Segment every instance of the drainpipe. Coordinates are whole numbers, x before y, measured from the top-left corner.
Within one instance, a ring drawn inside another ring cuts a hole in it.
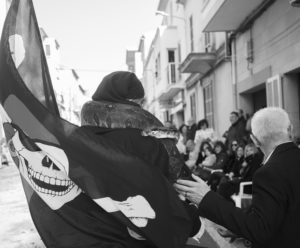
[[[231,50],[231,55],[232,79],[233,98],[234,108],[236,109],[238,109],[238,102],[237,85],[237,62],[236,45],[236,39],[235,34],[231,34],[230,36]]]

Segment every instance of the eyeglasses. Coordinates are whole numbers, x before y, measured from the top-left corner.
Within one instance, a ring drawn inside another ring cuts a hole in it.
[[[257,137],[251,132],[250,135],[250,137],[254,143],[258,146],[261,146],[261,143]]]
[[[232,146],[238,146],[238,144],[234,143],[233,142]]]

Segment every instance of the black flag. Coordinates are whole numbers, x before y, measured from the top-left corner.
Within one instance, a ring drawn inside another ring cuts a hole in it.
[[[60,118],[39,32],[33,5],[31,0],[13,0],[4,25],[0,47],[0,114],[12,157],[20,172],[31,215],[38,232],[47,247],[131,247],[131,239],[136,240],[145,239],[154,246],[164,248],[175,248],[183,246],[189,234],[191,227],[189,218],[173,188],[157,169],[151,167],[141,160],[127,153],[104,137],[96,136],[87,130],[74,125]],[[135,241],[138,247],[142,247],[143,241]]]

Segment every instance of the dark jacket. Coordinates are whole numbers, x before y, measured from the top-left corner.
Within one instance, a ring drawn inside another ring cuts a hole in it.
[[[82,128],[89,129],[96,134],[100,135],[107,138],[108,142],[110,142],[117,145],[122,152],[128,153],[141,159],[150,166],[156,167],[162,172],[165,177],[169,177],[169,167],[168,169],[169,159],[168,154],[165,148],[161,142],[157,139],[153,137],[147,136],[146,137],[141,135],[141,130],[133,128],[105,128],[90,126],[85,126]]]
[[[300,149],[296,147],[294,143],[290,142],[279,145],[275,150],[266,164],[258,169],[253,178],[253,194],[252,205],[247,209],[239,209],[214,192],[209,192],[203,199],[199,205],[199,214],[227,228],[238,235],[242,236],[253,242],[253,247],[260,248],[300,247],[300,237],[299,233],[300,219],[300,186],[299,182],[300,174]]]
[[[234,177],[240,177],[240,171],[242,167],[242,165],[245,159],[243,155],[242,157],[238,158],[239,157],[235,157],[235,158],[231,165],[231,169],[230,169],[229,173],[232,172],[234,173]]]
[[[223,169],[226,164],[228,161],[228,156],[226,152],[221,152],[218,154],[216,154],[217,159],[215,164],[211,167],[210,168],[215,170],[219,169]]]
[[[190,140],[194,140],[196,131],[197,131],[197,125],[195,124],[191,125],[193,126],[188,126],[187,133],[187,140],[192,139]]]
[[[245,158],[244,160],[247,164],[248,165],[244,168],[243,168],[240,170],[241,182],[245,182],[252,181],[255,173],[260,167],[262,162],[263,162],[263,156],[260,155],[262,154],[256,153]]]
[[[241,119],[239,119],[239,120],[231,125],[226,133],[226,138],[225,145],[230,152],[231,150],[231,145],[232,141],[236,140],[239,144],[246,144],[248,140],[248,134],[246,130],[245,122]]]

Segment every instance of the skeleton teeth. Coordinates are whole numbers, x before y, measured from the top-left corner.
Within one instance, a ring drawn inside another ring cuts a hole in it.
[[[44,182],[48,184],[49,184],[50,180],[50,178],[46,176],[45,175]]]
[[[44,181],[44,177],[41,173],[39,180],[40,178],[40,181]]]
[[[55,185],[55,179],[53,178],[50,179],[50,184]]]

